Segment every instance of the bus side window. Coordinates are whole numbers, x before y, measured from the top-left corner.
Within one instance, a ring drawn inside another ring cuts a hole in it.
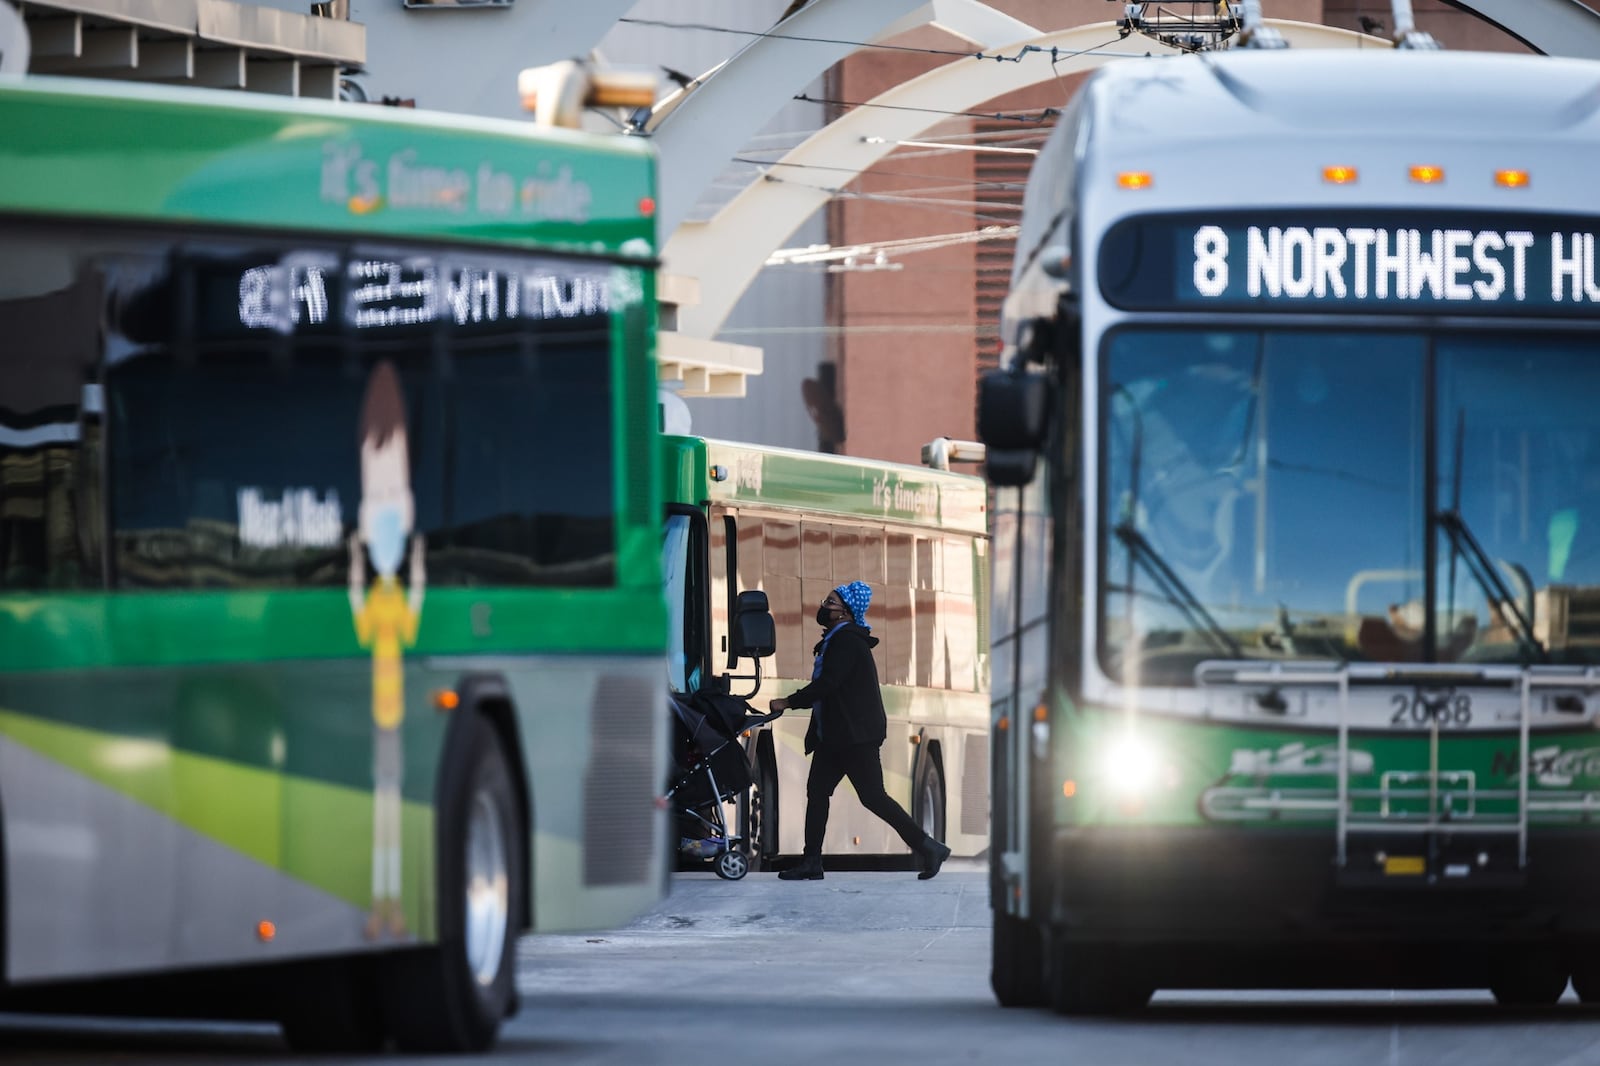
[[[943,560],[940,617],[948,663],[948,687],[961,691],[973,691],[976,686],[977,652],[977,624],[975,598],[973,594],[973,541],[969,538],[943,540]]]
[[[869,622],[880,642],[872,649],[881,682],[887,670],[886,628],[878,624],[883,620],[886,601],[883,596],[883,584],[881,580],[874,581],[869,579],[862,564],[863,545],[868,531],[863,526],[836,524],[833,528],[833,568],[832,583],[834,587],[857,579],[869,585],[872,597],[869,612]],[[881,570],[881,533],[879,543],[879,566]]]
[[[812,629],[816,608],[839,581],[835,580],[832,549],[833,528],[829,523],[807,520],[802,523],[802,576],[801,599],[802,613],[801,628],[808,634],[818,632]],[[810,676],[809,668],[800,676]],[[811,645],[802,643],[808,652]],[[807,664],[814,661],[808,657]]]
[[[876,587],[881,587],[888,584],[885,559],[885,531],[880,527],[862,527],[860,531],[860,580]]]
[[[774,618],[778,644],[774,669],[779,677],[810,678],[812,662],[808,625],[811,613],[804,610],[801,588],[801,531],[798,523],[768,518],[761,521],[763,569],[761,580]]]
[[[910,685],[914,683],[917,640],[912,598],[916,576],[915,537],[909,534],[889,532],[885,539],[886,577],[885,589],[886,609],[883,620],[887,628],[884,638],[887,649],[888,668],[882,681],[892,685]]]
[[[916,537],[916,578],[912,602],[915,621],[916,647],[914,683],[921,687],[943,688],[946,684],[947,660],[939,609],[939,563],[943,560],[937,549],[939,542],[925,537]]]
[[[849,561],[855,578],[867,583],[872,593],[871,623],[880,642],[873,650],[881,682],[886,683],[890,673],[889,631],[893,626],[884,624],[889,621],[889,602],[885,577],[884,530],[880,527],[857,526],[849,528],[847,535],[851,542],[842,546],[839,532],[835,538],[835,558],[837,567],[842,556]]]
[[[83,272],[59,249],[40,249],[27,271],[17,264],[16,293],[0,287],[0,334],[6,346],[0,407],[0,591],[102,587],[100,474],[101,438],[98,386],[84,385],[99,357],[99,331],[102,285],[97,273]],[[44,278],[63,287],[40,292]]]

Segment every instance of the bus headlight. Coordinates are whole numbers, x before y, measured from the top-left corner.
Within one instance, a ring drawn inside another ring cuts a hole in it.
[[[1116,737],[1104,750],[1101,761],[1101,775],[1111,791],[1126,796],[1144,795],[1159,779],[1161,766],[1160,752],[1151,742],[1135,733],[1129,732]]]

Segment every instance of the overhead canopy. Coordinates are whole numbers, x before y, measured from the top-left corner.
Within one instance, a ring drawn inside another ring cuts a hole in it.
[[[365,63],[366,28],[341,17],[303,15],[257,4],[215,0],[32,0],[20,6],[31,38],[31,73],[147,80],[331,99],[338,97],[341,69]],[[347,10],[348,0],[332,0],[327,10]]]

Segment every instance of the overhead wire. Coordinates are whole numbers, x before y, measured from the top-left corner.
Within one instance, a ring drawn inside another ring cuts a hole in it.
[[[792,99],[803,102],[853,108],[869,108],[943,115],[957,117],[979,118],[1001,121],[1027,122],[1038,124],[1044,119],[1058,116],[1061,109],[1053,107],[1030,108],[1012,112],[957,111],[917,106],[878,103],[870,101],[852,101],[823,97],[813,97],[805,93],[794,94]]]
[[[1121,35],[1087,49],[1066,52],[1054,46],[1024,45],[1019,47],[1015,55],[977,51],[891,44],[767,31],[748,30],[702,22],[677,22],[669,20],[623,17],[617,22],[658,28],[721,33],[757,38],[843,45],[863,49],[966,58],[987,61],[1020,63],[1030,54],[1050,54],[1054,62],[1058,56],[1065,58],[1098,51],[1123,40]]]
[[[833,166],[822,164],[756,160],[743,157],[734,157],[731,161],[762,168],[783,167],[795,169],[848,173],[859,175],[869,173],[874,177],[894,177],[917,180],[950,182],[951,175],[929,175],[895,171],[885,171],[874,168],[867,172],[862,171],[859,167]],[[1024,183],[972,180],[972,186],[1005,188],[1021,187]],[[775,176],[769,176],[774,180],[782,180]]]

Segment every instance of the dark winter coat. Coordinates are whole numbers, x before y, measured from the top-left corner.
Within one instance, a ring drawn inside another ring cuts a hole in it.
[[[830,747],[865,743],[882,744],[886,737],[887,721],[879,687],[877,668],[871,650],[880,642],[859,625],[849,624],[840,629],[827,644],[818,677],[785,699],[788,705],[797,708],[818,707],[812,718],[805,737],[804,748],[808,754],[818,746],[820,733]]]

